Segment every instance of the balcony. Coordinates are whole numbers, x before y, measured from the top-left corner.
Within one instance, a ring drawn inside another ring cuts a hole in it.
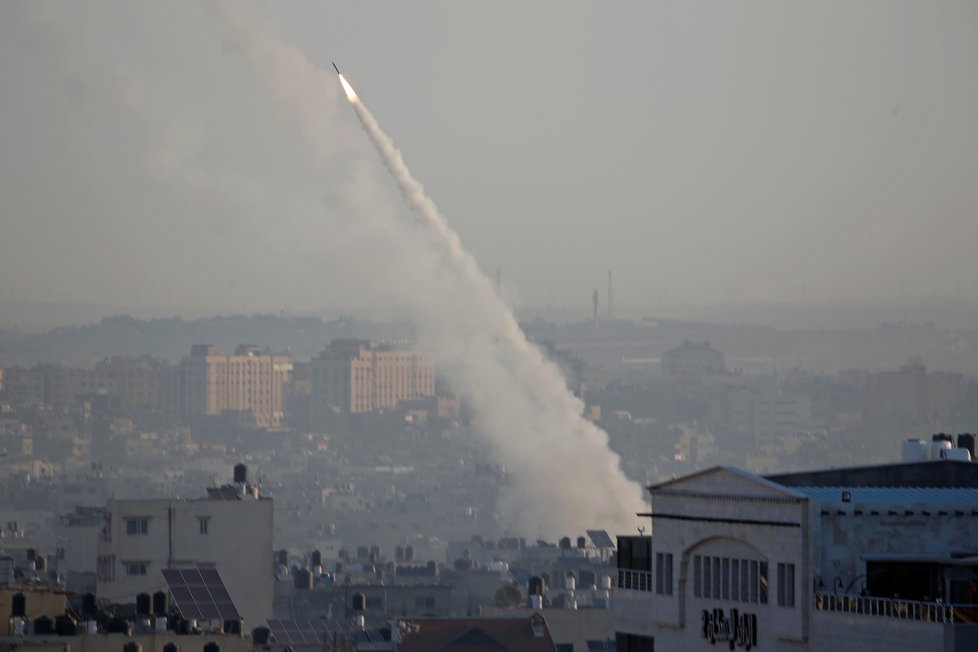
[[[854,614],[908,621],[942,623],[964,623],[975,622],[975,608],[966,606],[957,609],[952,605],[935,602],[923,602],[865,596],[859,596],[816,593],[814,606],[816,610],[821,611]]]
[[[617,588],[630,590],[652,592],[652,573],[649,571],[618,569],[618,573]]]

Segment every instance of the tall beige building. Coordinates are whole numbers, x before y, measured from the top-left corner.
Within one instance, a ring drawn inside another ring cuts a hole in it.
[[[239,345],[233,355],[221,355],[210,345],[193,345],[190,355],[181,360],[179,381],[181,411],[186,416],[215,415],[230,412],[251,413],[256,427],[273,430],[282,428],[284,423],[283,391],[292,374],[292,362],[288,356],[268,354],[253,346]]]
[[[334,340],[325,351],[312,360],[312,388],[314,399],[320,408],[341,413],[360,413],[394,407],[401,401],[429,397],[435,395],[434,369],[431,359],[423,354],[397,347],[356,340]]]

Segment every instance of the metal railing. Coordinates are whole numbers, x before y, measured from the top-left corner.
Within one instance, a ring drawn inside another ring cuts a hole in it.
[[[923,622],[950,623],[961,621],[955,619],[955,606],[937,602],[924,602],[866,596],[861,596],[815,593],[815,610],[864,615]]]
[[[649,571],[645,571],[622,569],[618,569],[618,576],[617,587],[623,589],[652,592],[652,573]]]

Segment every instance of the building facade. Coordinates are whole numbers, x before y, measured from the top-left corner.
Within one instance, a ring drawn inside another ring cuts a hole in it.
[[[618,583],[612,602],[619,650],[710,650],[717,644],[748,649],[856,650],[928,649],[933,650],[973,649],[978,639],[975,583],[978,579],[978,558],[970,548],[978,535],[978,464],[942,461],[763,477],[721,466],[651,487],[651,537],[620,537]]]
[[[214,347],[207,345],[193,345],[190,355],[181,360],[179,380],[181,412],[186,417],[239,413],[251,416],[254,427],[271,430],[281,429],[284,425],[284,387],[291,378],[292,364],[289,356],[270,354],[254,346],[239,345],[233,355],[221,355]]]
[[[322,410],[343,413],[361,413],[393,408],[401,401],[425,398],[435,395],[434,367],[430,357],[410,350],[357,340],[336,340],[322,353],[311,361],[312,389],[315,404]]]
[[[207,498],[192,500],[166,499],[132,500],[110,500],[106,503],[102,534],[98,543],[97,592],[100,598],[117,603],[133,602],[139,593],[152,593],[167,589],[161,570],[173,568],[213,568],[218,571],[246,627],[253,627],[272,616],[273,592],[273,500],[261,495],[260,489],[238,477],[235,484],[209,488]]]

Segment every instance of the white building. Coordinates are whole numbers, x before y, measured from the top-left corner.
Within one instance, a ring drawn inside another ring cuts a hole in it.
[[[106,505],[104,529],[98,545],[97,592],[100,598],[119,603],[134,602],[138,594],[168,590],[161,571],[168,568],[213,568],[217,570],[247,628],[255,627],[272,616],[273,590],[273,500],[262,496],[258,487],[248,484],[243,464],[235,468],[235,484],[209,488],[207,498],[189,499],[109,500]]]
[[[978,463],[941,461],[761,477],[729,467],[714,468],[651,487],[651,537],[619,537],[619,578],[612,602],[619,650],[710,650],[715,643],[747,649],[850,650],[972,650],[978,641],[976,582],[978,578]]]

